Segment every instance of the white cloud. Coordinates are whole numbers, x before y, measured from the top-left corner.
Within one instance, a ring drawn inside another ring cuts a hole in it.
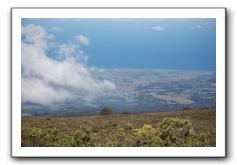
[[[66,100],[72,98],[72,95],[66,90],[61,89],[57,89],[52,86],[49,85],[43,81],[39,79],[35,78],[23,78],[22,81],[22,102],[29,101],[36,103],[45,104],[49,104],[53,102],[65,101]]]
[[[196,28],[201,29],[204,27],[200,25],[196,25]]]
[[[69,60],[70,58],[74,60],[75,61],[79,62],[80,64],[85,66],[86,65],[88,60],[88,56],[86,55],[85,54],[83,50],[79,49],[80,48],[79,45],[74,44],[70,43],[64,43],[60,45],[59,44],[58,52],[58,56],[59,54],[58,59],[60,60],[65,59]]]
[[[41,47],[43,49],[47,48],[46,47],[46,43],[45,41],[50,38],[51,38],[41,26],[37,26],[32,24],[29,25],[24,27],[22,27],[21,31],[23,39],[23,42],[30,45],[31,44],[35,46],[36,47]]]
[[[86,92],[89,98],[94,98],[99,95],[101,95],[108,90],[111,90],[115,88],[115,85],[111,82],[107,80],[99,81],[92,77],[89,70],[75,57],[70,55],[71,52],[73,54],[77,52],[72,44],[68,49],[68,45],[61,46],[61,53],[67,56],[63,60],[59,61],[48,57],[46,53],[49,38],[47,32],[40,26],[30,24],[22,28],[22,95],[22,101],[24,102],[28,101],[41,104],[48,104],[56,102],[62,102],[75,97],[71,91],[81,91]]]
[[[90,39],[87,37],[83,35],[77,35],[73,37],[82,45],[88,46],[90,43]]]
[[[76,49],[80,47],[79,46],[71,43],[66,43],[68,44],[64,43],[60,45],[59,48],[59,52],[58,50],[59,55],[64,56],[68,56],[72,55],[76,53]]]
[[[56,27],[51,27],[51,31],[52,30],[56,32],[60,31],[64,31],[65,30],[61,27],[58,27],[54,26]]]
[[[50,34],[49,36],[48,34],[48,39],[54,39],[55,37],[55,36]]]
[[[153,29],[153,30],[158,31],[164,31],[164,28],[160,26],[156,25],[158,26],[154,26]]]

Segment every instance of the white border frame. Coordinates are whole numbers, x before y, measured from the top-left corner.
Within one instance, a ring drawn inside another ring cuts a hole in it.
[[[226,157],[226,109],[226,86],[225,82],[226,78],[225,63],[226,59],[225,42],[225,21],[226,12],[225,8],[12,8],[12,99],[12,120],[12,157]],[[21,147],[21,89],[21,18],[216,18],[216,147]]]

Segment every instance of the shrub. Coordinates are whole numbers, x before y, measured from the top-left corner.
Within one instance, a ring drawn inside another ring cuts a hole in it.
[[[147,124],[144,124],[142,128],[140,128],[134,129],[133,135],[135,144],[133,145],[136,146],[141,146],[148,145],[150,144],[150,140],[152,137],[152,126]]]
[[[100,115],[112,115],[113,113],[112,109],[107,107],[106,107],[102,109],[100,113]]]
[[[144,124],[142,128],[135,129],[133,133],[133,137],[134,145],[132,146],[144,146],[155,147],[153,146],[159,147],[164,146],[162,139],[159,136],[159,130],[156,128],[152,128],[152,126],[148,124]]]
[[[159,131],[160,137],[163,141],[165,146],[186,146],[193,145],[196,143],[195,140],[195,134],[190,121],[188,120],[176,118],[164,118],[162,122],[160,123],[159,127]]]
[[[26,139],[22,142],[31,146],[40,146],[38,147],[44,146],[46,141],[45,139],[47,136],[47,135],[42,129],[34,127],[30,128],[26,128],[22,129],[21,136],[25,138],[23,138],[21,139]]]
[[[82,128],[78,130],[74,133],[72,142],[72,146],[79,147],[84,147],[91,146],[91,147],[95,146],[96,138],[97,138],[97,134],[92,132],[91,128]]]
[[[129,112],[125,111],[126,112],[121,113],[125,115],[131,114],[133,113]]]
[[[201,146],[209,147],[210,146],[215,146],[216,144],[216,139],[214,134],[212,133],[201,132],[198,136],[199,137],[197,137],[199,141],[197,142],[199,142],[198,145]]]
[[[192,110],[192,109],[188,107],[185,107],[181,110],[185,111],[189,111]]]
[[[210,108],[206,107],[202,107],[201,110],[208,110]]]

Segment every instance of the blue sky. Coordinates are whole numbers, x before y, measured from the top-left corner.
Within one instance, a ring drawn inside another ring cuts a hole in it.
[[[108,68],[144,68],[167,69],[201,70],[215,70],[216,66],[216,20],[211,18],[209,19],[22,19],[22,26],[26,26],[30,24],[42,26],[47,33],[49,37],[47,44],[47,54],[49,58],[60,60],[61,56],[59,58],[59,47],[68,48],[63,50],[73,51],[74,57],[78,54],[83,54],[86,62],[89,67]],[[80,42],[76,41],[80,38]]]

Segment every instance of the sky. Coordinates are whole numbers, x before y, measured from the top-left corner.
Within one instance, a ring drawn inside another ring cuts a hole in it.
[[[94,100],[97,96],[101,96],[109,91],[116,89],[116,85],[109,80],[99,80],[92,76],[91,71],[96,70],[125,68],[142,69],[168,69],[191,70],[208,70],[215,71],[216,46],[215,19],[22,19],[21,36],[21,68],[22,78],[21,82],[22,88],[22,102],[31,102],[41,104],[48,104],[66,101],[76,99],[75,93],[81,93],[86,94],[85,101]]]
[[[79,51],[85,53],[87,59],[86,63],[90,67],[94,66],[100,68],[144,68],[165,69],[198,70],[215,70],[216,44],[216,27],[215,19],[22,19],[22,26],[26,26],[32,24],[41,26],[51,37],[48,42],[49,46],[48,52],[48,56],[52,58],[58,59],[59,53],[58,49],[59,45],[65,44],[64,47],[72,50],[77,49],[79,55]],[[84,44],[76,42],[84,39]]]

